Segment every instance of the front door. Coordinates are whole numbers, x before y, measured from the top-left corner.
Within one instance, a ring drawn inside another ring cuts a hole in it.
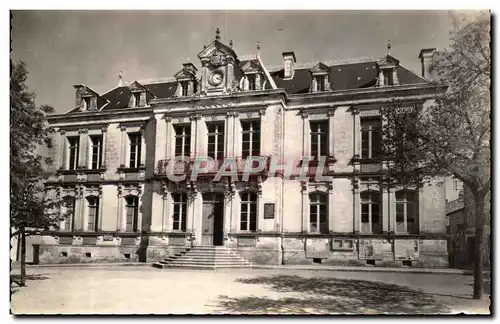
[[[223,228],[223,220],[224,212],[223,208],[224,204],[224,198],[223,194],[215,193],[204,193],[203,196],[203,209],[202,232],[202,245],[223,245],[223,239],[224,235]]]

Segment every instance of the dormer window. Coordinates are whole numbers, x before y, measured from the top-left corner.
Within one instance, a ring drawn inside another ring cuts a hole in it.
[[[316,92],[321,92],[325,91],[325,75],[319,75],[315,77],[316,81]]]
[[[141,94],[140,92],[137,92],[133,93],[133,107],[140,107],[140,102],[141,104],[140,97],[141,99]]]
[[[256,74],[251,74],[247,76],[248,80],[248,90],[253,91],[251,90],[256,90]]]
[[[184,81],[180,83],[182,89],[181,91],[181,95],[183,96],[187,96],[188,94],[188,89],[189,83],[188,81]]]
[[[387,69],[383,70],[383,85],[387,86],[391,86],[394,85],[393,78],[393,69]]]
[[[84,97],[83,99],[84,111],[92,110],[91,109],[91,98],[89,97]]]

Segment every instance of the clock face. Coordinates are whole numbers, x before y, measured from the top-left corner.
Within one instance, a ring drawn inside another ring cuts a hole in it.
[[[210,84],[214,86],[217,86],[221,84],[223,80],[223,76],[221,72],[219,71],[212,73],[209,79]]]

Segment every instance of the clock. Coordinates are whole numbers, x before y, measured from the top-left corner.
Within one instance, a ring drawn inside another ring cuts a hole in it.
[[[223,80],[223,76],[222,72],[218,71],[216,71],[211,74],[208,81],[213,86],[217,86],[221,84]]]

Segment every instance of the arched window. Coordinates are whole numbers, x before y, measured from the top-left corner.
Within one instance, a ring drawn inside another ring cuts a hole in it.
[[[328,216],[328,197],[325,193],[316,192],[309,195],[310,202],[309,219],[309,232],[314,233],[328,234],[328,226],[327,222]]]
[[[126,206],[126,231],[129,232],[136,232],[137,230],[138,216],[138,209],[139,201],[138,197],[134,196],[127,196],[126,198],[125,196]]]
[[[414,234],[418,233],[418,196],[416,192],[407,190],[401,190],[396,192],[396,233],[410,233]]]
[[[64,196],[63,199],[61,211],[62,211],[62,215],[65,219],[63,220],[61,228],[62,230],[71,231],[73,228],[74,217],[75,207],[75,198],[71,196]]]
[[[173,218],[173,230],[186,231],[187,215],[187,195],[183,193],[177,193],[173,194],[172,193],[174,207]]]
[[[257,194],[249,192],[241,193],[241,198],[240,221],[240,231],[249,231],[254,232],[256,231],[257,215]]]
[[[381,214],[380,207],[380,192],[372,191],[366,191],[361,193],[361,233],[381,233],[382,229],[380,215]]]
[[[95,196],[89,196],[91,197],[87,197],[88,209],[88,215],[87,230],[90,231],[97,231],[97,227],[99,214],[99,198]]]

